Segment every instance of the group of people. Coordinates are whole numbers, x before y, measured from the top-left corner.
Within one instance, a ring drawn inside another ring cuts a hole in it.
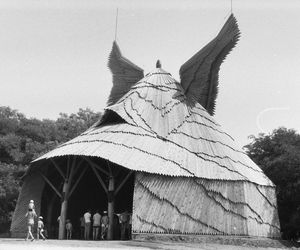
[[[80,218],[81,234],[81,239],[89,240],[91,234],[93,240],[106,240],[107,238],[110,218],[108,216],[107,211],[103,211],[102,216],[97,209],[93,217],[90,210],[89,210]],[[113,222],[114,230],[114,239],[118,239],[125,240],[130,238],[131,226],[131,214],[126,211],[120,214],[114,214]],[[120,234],[120,236],[117,235]]]
[[[80,218],[80,239],[90,240],[90,235],[93,240],[106,240],[108,235],[109,222],[110,218],[108,216],[107,210],[100,214],[98,209],[92,216],[90,209]],[[31,239],[31,241],[34,241],[33,231],[35,222],[35,218],[38,217],[36,238],[37,240],[41,237],[44,241],[47,235],[45,229],[45,227],[42,216],[37,216],[35,209],[34,201],[31,199],[28,205],[28,209],[25,216],[27,219],[27,231],[26,240]],[[113,223],[113,229],[114,239],[118,239],[125,240],[130,239],[131,227],[131,214],[126,211],[120,214],[114,214]],[[66,239],[72,239],[73,226],[71,220],[67,219],[65,224],[66,234]],[[60,215],[57,220],[60,224]]]
[[[33,242],[35,239],[32,233],[34,226],[34,222],[37,215],[35,211],[35,207],[33,199],[32,201],[31,199],[28,205],[28,209],[25,215],[25,216],[27,219],[27,233],[25,241],[29,239],[29,236]],[[41,216],[38,217],[37,230],[37,240],[39,240],[40,235],[44,241],[46,238],[44,234],[43,235],[44,229],[43,217]]]
[[[109,223],[109,219],[106,211],[103,212],[103,215],[100,215],[99,211],[97,210],[95,214],[92,217],[90,209],[80,218],[81,236],[82,238],[89,241],[91,232],[92,230],[92,239],[94,240],[98,240],[99,238],[103,240],[107,239],[108,227]]]

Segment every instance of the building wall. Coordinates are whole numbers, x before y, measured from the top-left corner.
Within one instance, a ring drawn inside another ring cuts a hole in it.
[[[13,215],[11,227],[10,232],[11,230],[11,237],[26,237],[27,227],[27,220],[25,216],[28,209],[28,204],[30,200],[34,200],[35,204],[35,211],[39,217],[41,206],[41,202],[42,192],[44,188],[45,182],[42,178],[38,173],[29,173],[31,174],[26,176],[19,195],[15,210]],[[34,233],[36,230],[37,220],[36,218],[35,222]]]
[[[279,237],[280,231],[275,190],[273,187],[263,187],[252,183],[239,181],[215,181],[196,178],[171,177],[144,173],[137,173],[135,183],[133,207],[133,233],[163,233],[186,234],[207,234],[230,235],[241,235],[271,237]]]

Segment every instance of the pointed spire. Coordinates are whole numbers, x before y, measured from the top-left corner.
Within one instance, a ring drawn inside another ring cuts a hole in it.
[[[160,60],[157,60],[156,64],[156,68],[161,68],[161,64]]]

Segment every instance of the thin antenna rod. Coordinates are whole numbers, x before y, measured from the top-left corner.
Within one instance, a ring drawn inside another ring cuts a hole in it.
[[[115,42],[117,39],[117,35],[118,21],[118,9],[117,7],[116,18],[115,31]]]
[[[232,15],[232,0],[231,1],[231,10],[230,11]]]

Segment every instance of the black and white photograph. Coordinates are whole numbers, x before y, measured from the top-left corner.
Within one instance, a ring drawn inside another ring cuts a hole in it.
[[[300,0],[295,0],[94,0],[0,0],[0,250],[57,250],[122,249],[131,250],[170,249],[231,250],[300,249]]]

